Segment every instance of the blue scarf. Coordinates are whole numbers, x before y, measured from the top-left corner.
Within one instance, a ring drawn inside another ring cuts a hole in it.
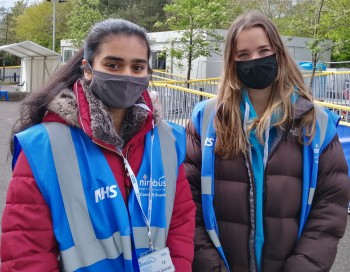
[[[255,253],[258,271],[260,271],[261,263],[262,250],[264,242],[263,210],[264,192],[264,174],[267,160],[268,156],[270,135],[270,128],[268,122],[268,126],[265,131],[264,137],[265,145],[262,145],[259,141],[256,135],[256,128],[251,129],[248,136],[246,133],[247,139],[251,147],[248,151],[248,156],[252,167],[253,177],[253,181],[255,185],[255,215],[256,219],[255,230]],[[245,132],[247,133],[247,127],[250,122],[257,118],[257,114],[253,106],[250,101],[248,95],[248,93],[245,89],[242,93],[243,97],[240,106],[241,113],[243,117],[243,124]]]

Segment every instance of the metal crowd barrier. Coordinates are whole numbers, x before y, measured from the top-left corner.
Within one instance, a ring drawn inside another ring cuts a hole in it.
[[[195,105],[200,101],[216,96],[215,94],[191,89],[173,84],[169,84],[157,81],[153,81],[150,85],[150,91],[156,91],[162,105],[163,109],[163,118],[178,124],[185,126],[191,117],[192,111]],[[346,126],[350,127],[350,106],[336,104],[323,101],[315,100],[315,103],[319,104],[331,110],[340,116],[341,118],[340,124]]]
[[[215,95],[204,92],[198,91],[175,85],[155,82],[151,82],[149,90],[152,91],[156,91],[163,108],[163,119],[185,126],[191,117],[192,111],[194,107],[198,102],[208,98],[215,97]]]
[[[350,72],[324,72],[320,73],[316,73],[313,82],[312,93],[315,99],[321,101],[339,105],[350,106]],[[304,78],[306,86],[309,86],[311,75],[305,75]]]
[[[173,74],[166,71],[164,70],[154,69],[153,68],[152,73],[153,80],[157,80],[157,78],[162,78],[166,80],[171,80],[182,81],[182,82],[187,80],[185,76]]]
[[[329,103],[347,106],[350,106],[350,72],[322,72],[320,73],[316,73],[313,81],[312,94],[316,100]],[[153,80],[163,84],[169,84],[191,89],[208,93],[216,94],[220,82],[220,78],[197,79],[189,80],[188,81],[182,76],[178,76],[164,72],[161,76],[160,72],[153,75]],[[304,76],[305,83],[307,87],[309,87],[311,75],[306,73]]]
[[[350,127],[350,107],[348,106],[339,105],[325,102],[320,102],[322,101],[315,100],[315,104],[316,103],[323,106],[323,107],[327,108],[332,111],[339,115],[341,119],[339,124],[345,126]]]

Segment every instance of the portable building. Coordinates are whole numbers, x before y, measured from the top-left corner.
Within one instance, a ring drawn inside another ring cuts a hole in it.
[[[35,43],[31,41],[24,41],[22,42],[8,45],[0,46],[0,51],[4,51],[11,54],[21,58],[21,73],[20,88],[18,88],[19,91],[26,92],[36,91],[51,78],[52,74],[57,70],[60,64],[60,54],[57,53],[49,49]]]

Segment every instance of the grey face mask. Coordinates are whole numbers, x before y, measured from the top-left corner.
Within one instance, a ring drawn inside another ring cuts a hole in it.
[[[108,107],[113,108],[124,109],[134,105],[143,92],[148,89],[149,83],[149,77],[139,77],[119,75],[115,75],[93,70],[93,78],[90,85],[90,88],[94,95],[104,103]]]

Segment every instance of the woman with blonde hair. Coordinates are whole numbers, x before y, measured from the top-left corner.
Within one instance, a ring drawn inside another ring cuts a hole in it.
[[[286,271],[329,271],[336,256],[337,245],[345,230],[347,219],[347,205],[350,195],[348,169],[336,131],[339,117],[316,105],[304,84],[302,75],[289,54],[274,24],[266,17],[256,12],[249,12],[238,17],[230,27],[226,38],[223,75],[217,98],[201,102],[195,107],[191,121],[187,126],[187,147],[186,168],[194,199],[197,206],[196,219],[194,271],[265,271],[269,272]]]

